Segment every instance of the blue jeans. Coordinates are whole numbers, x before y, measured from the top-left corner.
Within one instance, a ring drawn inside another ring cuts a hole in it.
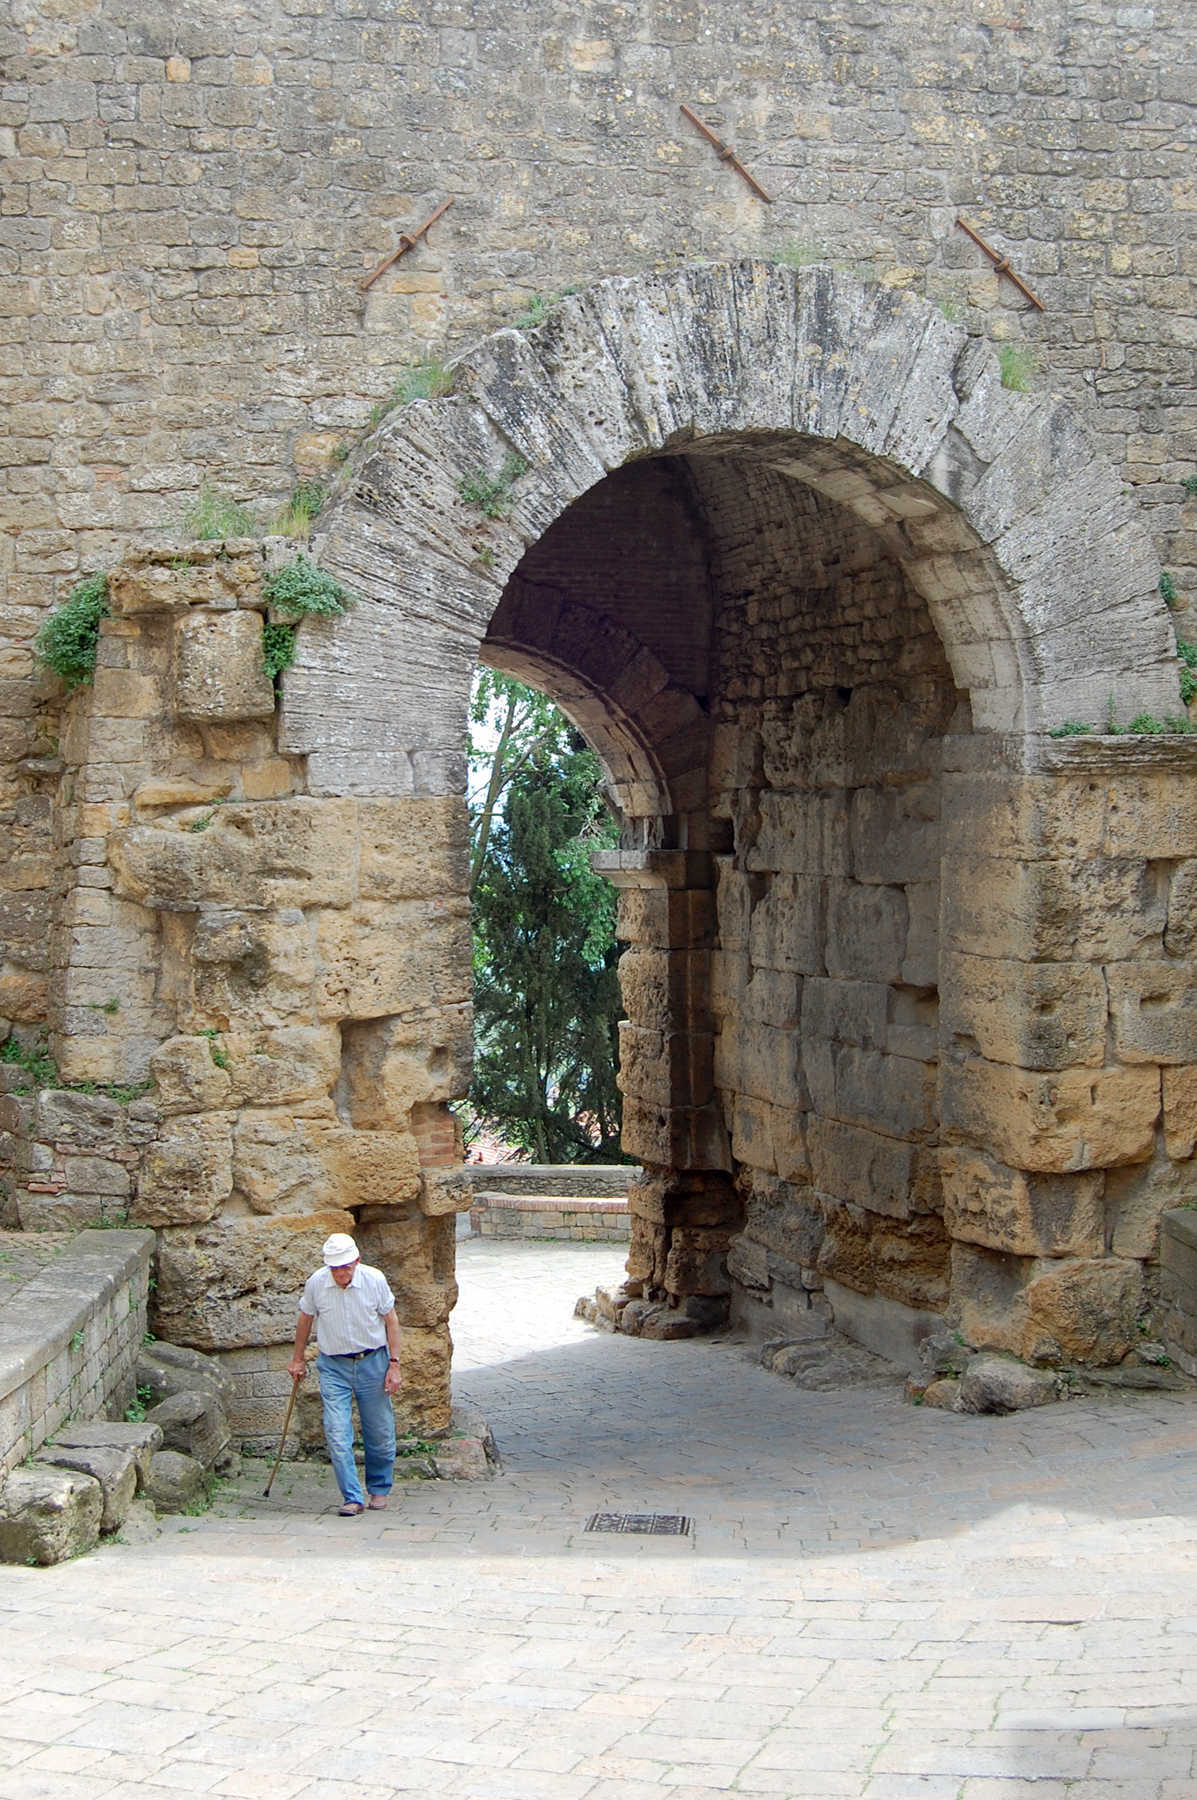
[[[393,1405],[383,1386],[389,1363],[389,1350],[385,1345],[358,1359],[317,1355],[325,1437],[336,1480],[346,1503],[365,1504],[354,1458],[353,1404],[356,1399],[364,1452],[366,1487],[370,1494],[388,1494],[392,1486],[396,1444]]]

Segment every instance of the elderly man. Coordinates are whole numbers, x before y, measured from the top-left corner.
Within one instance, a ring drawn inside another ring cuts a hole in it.
[[[340,1516],[360,1516],[366,1506],[354,1456],[353,1406],[356,1401],[363,1445],[369,1508],[385,1509],[394,1478],[395,1428],[391,1398],[400,1388],[399,1332],[394,1297],[381,1270],[362,1264],[355,1241],[345,1233],[334,1233],[323,1243],[323,1267],[311,1274],[301,1297],[293,1355],[288,1371],[296,1383],[306,1375],[305,1349],[315,1324],[319,1352],[317,1360],[326,1444],[342,1497]]]

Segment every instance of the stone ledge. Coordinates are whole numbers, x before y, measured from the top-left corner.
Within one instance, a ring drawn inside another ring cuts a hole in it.
[[[508,1239],[531,1238],[570,1241],[626,1242],[630,1236],[629,1210],[626,1199],[534,1194],[527,1195],[482,1191],[476,1193],[469,1215],[473,1236]]]
[[[86,1230],[45,1269],[25,1283],[0,1311],[0,1399],[4,1398],[56,1356],[66,1351],[74,1335],[140,1268],[147,1276],[156,1238],[152,1231],[134,1229],[106,1231]]]
[[[58,1425],[71,1416],[93,1417],[131,1393],[134,1366],[145,1328],[149,1270],[155,1242],[153,1232],[138,1230],[85,1230],[53,1263],[26,1282],[0,1311],[0,1474],[12,1470],[27,1454],[36,1453]]]

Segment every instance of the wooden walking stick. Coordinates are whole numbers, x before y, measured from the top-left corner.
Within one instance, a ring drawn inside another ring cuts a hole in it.
[[[281,1462],[293,1407],[300,1382],[300,1378],[294,1379],[291,1393],[285,1415],[278,1452],[265,1489],[263,1497],[268,1498],[276,1475]]]

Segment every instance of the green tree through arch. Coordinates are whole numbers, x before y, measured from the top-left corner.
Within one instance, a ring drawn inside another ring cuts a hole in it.
[[[620,829],[604,797],[601,765],[573,725],[543,696],[506,676],[482,669],[477,677],[471,713],[471,867],[474,919],[475,1069],[469,1100],[474,1117],[539,1162],[606,1161],[619,1159],[620,1099],[617,1087],[619,996],[613,888],[590,867],[590,852],[617,844]]]

